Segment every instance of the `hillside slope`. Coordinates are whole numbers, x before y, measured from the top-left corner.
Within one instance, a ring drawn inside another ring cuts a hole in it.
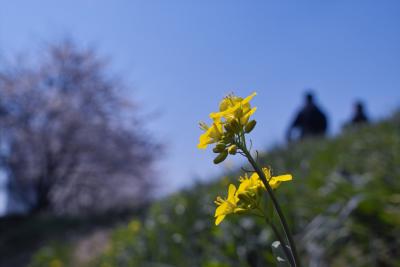
[[[390,119],[370,126],[349,129],[339,136],[328,140],[311,140],[277,149],[260,156],[260,162],[273,168],[274,173],[279,174],[289,172],[293,174],[294,182],[282,184],[277,193],[292,229],[305,266],[400,266],[400,113]],[[214,225],[213,215],[215,208],[213,201],[217,195],[224,195],[228,183],[235,182],[242,172],[238,171],[210,184],[199,184],[155,203],[150,207],[145,217],[133,219],[128,225],[113,230],[107,237],[107,245],[103,252],[86,262],[81,266],[183,266],[221,267],[226,266],[275,266],[270,246],[274,239],[270,229],[257,219],[247,216],[231,216],[218,227]],[[62,253],[50,246],[38,251],[32,260],[31,266],[78,266],[73,259],[77,249],[76,243],[61,244],[65,249]]]

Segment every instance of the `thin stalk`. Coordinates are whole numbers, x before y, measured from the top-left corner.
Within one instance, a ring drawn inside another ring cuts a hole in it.
[[[257,209],[260,214],[260,215],[255,214],[264,219],[271,227],[276,237],[279,241],[282,246],[284,252],[291,266],[295,266],[294,258],[291,251],[290,251],[286,245],[286,244],[281,235],[276,227],[273,223],[273,222],[269,220],[269,218],[265,215],[264,211],[260,208]]]
[[[266,222],[269,223],[269,224],[273,230],[274,233],[278,239],[288,260],[289,261],[291,266],[296,266],[296,263],[294,262],[294,258],[291,251],[287,246],[283,240],[283,239],[275,225],[267,219],[266,218]]]
[[[248,160],[254,169],[259,175],[260,178],[265,186],[274,206],[277,213],[285,234],[288,241],[291,249],[291,253],[294,260],[295,266],[301,267],[294,241],[292,237],[287,223],[281,208],[274,194],[272,189],[269,184],[264,173],[255,161],[248,150],[245,144],[245,140],[243,140],[243,144],[239,144],[240,148],[246,156]]]

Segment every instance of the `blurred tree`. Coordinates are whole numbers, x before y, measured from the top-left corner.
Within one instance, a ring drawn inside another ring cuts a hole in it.
[[[0,71],[0,169],[7,174],[9,183],[8,190],[9,198],[12,202],[22,204],[30,212],[52,211],[58,213],[73,213],[101,211],[138,205],[147,199],[154,184],[154,163],[160,147],[143,130],[142,124],[137,115],[137,107],[125,99],[123,94],[124,88],[119,82],[107,75],[105,65],[92,50],[79,49],[71,42],[67,41],[50,46],[35,65],[21,64],[15,67],[7,67]]]

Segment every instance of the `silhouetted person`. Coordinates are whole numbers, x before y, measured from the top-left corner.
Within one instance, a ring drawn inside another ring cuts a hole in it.
[[[299,132],[298,139],[302,139],[307,137],[320,136],[324,136],[326,132],[327,128],[327,120],[326,116],[315,103],[313,95],[311,92],[305,93],[305,103],[301,110],[299,111],[294,120],[290,126],[287,132],[287,139],[289,142],[293,140],[293,130],[297,130]]]
[[[368,123],[369,121],[368,117],[366,116],[364,106],[362,102],[361,101],[357,101],[354,105],[354,114],[350,122],[348,123],[351,125],[361,124],[364,123]]]

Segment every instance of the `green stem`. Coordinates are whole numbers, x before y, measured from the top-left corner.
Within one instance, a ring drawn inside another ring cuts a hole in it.
[[[264,173],[251,155],[247,148],[245,144],[245,140],[243,140],[243,144],[237,144],[243,152],[254,169],[258,174],[264,185],[271,199],[280,221],[289,244],[295,265],[295,267],[301,267],[299,259],[297,255],[297,251],[287,223],[281,208],[274,194],[272,189],[269,184]]]
[[[295,266],[294,258],[291,251],[289,249],[285,243],[281,235],[275,225],[269,219],[265,214],[261,208],[259,208],[257,209],[260,214],[261,215],[257,215],[257,216],[264,218],[267,223],[268,224],[270,225],[276,237],[279,241],[282,247],[287,259],[290,263],[291,266]]]
[[[286,256],[288,261],[289,261],[291,266],[296,266],[296,263],[294,262],[294,258],[291,251],[287,246],[283,240],[283,239],[275,225],[267,219],[266,220],[266,221],[271,227],[272,228],[275,235],[278,239],[281,245]]]

